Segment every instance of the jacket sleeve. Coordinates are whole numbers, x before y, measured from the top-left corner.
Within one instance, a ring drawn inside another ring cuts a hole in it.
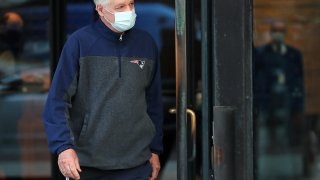
[[[79,64],[79,44],[77,40],[74,36],[71,36],[66,43],[62,51],[52,82],[43,113],[43,121],[48,140],[49,148],[52,153],[58,154],[65,150],[73,147],[73,141],[68,126],[67,121],[69,117],[69,109],[71,106],[71,97],[75,94],[77,85],[77,75]]]
[[[151,143],[150,148],[153,153],[160,154],[163,152],[163,145],[162,141],[163,135],[163,106],[162,102],[161,85],[160,64],[160,62],[158,52],[156,46],[154,46],[155,48],[155,55],[156,59],[153,73],[153,77],[149,86],[147,89],[146,93],[147,105],[147,112],[149,116],[152,120],[155,126],[156,130],[156,134]]]

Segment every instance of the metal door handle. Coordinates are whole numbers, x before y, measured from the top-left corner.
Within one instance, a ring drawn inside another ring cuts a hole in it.
[[[190,158],[188,158],[188,161],[192,161],[195,160],[196,156],[196,115],[194,111],[190,109],[186,109],[187,114],[190,115],[191,119],[191,128],[192,144],[192,154]],[[176,109],[175,108],[171,108],[170,110],[169,108],[169,113],[174,114],[176,113]]]

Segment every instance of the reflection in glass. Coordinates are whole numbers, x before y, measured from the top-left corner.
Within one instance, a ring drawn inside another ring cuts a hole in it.
[[[48,6],[39,7],[20,4],[22,7],[14,7],[6,0],[5,7],[0,6],[0,46],[0,148],[0,179],[5,178],[41,178],[50,176],[50,158],[41,118],[42,107],[46,97],[46,93],[50,85],[49,68],[49,49],[47,33],[48,13]]]
[[[256,153],[257,157],[256,162],[256,177],[260,180],[319,179],[320,166],[319,149],[320,91],[320,86],[314,84],[319,81],[318,73],[320,69],[318,50],[318,44],[320,40],[318,33],[320,29],[320,0],[308,0],[304,1],[292,0],[269,1],[265,0],[255,0],[254,4],[254,42],[255,47],[253,56],[254,64],[254,107],[256,130]]]

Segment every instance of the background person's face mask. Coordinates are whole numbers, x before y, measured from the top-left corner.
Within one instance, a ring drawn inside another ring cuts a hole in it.
[[[126,31],[130,29],[135,25],[136,17],[137,16],[134,9],[131,11],[119,12],[115,12],[113,13],[107,10],[106,11],[114,15],[114,17],[115,21],[113,23],[104,16],[105,19],[111,24],[113,28],[120,32],[122,32]]]
[[[273,42],[280,44],[284,43],[285,35],[284,33],[280,32],[275,32],[271,34],[271,35]]]

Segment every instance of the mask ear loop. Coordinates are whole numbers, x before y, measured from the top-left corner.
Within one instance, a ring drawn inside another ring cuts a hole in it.
[[[106,12],[111,13],[109,14],[115,15],[115,13],[113,13],[106,9]]]
[[[104,16],[104,18],[108,23],[112,24],[112,23],[109,19]],[[105,9],[105,12],[107,12],[113,15],[114,15],[116,14],[109,11],[110,10]],[[102,8],[103,8],[103,7],[102,6]]]
[[[108,23],[112,24],[112,23],[108,18],[104,16],[104,18]]]

